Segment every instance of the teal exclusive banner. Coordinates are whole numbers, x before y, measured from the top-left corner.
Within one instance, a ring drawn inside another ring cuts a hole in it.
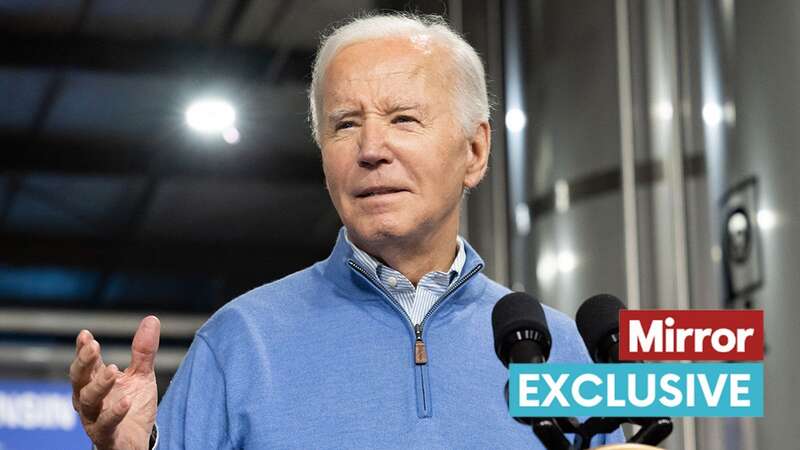
[[[763,417],[763,363],[624,363],[620,364],[510,364],[509,407],[512,417],[567,417],[571,416],[612,417],[674,417],[683,416],[706,417]]]

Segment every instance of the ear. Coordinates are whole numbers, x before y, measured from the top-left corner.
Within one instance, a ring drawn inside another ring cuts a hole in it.
[[[488,166],[488,162],[491,144],[491,128],[489,122],[481,122],[476,128],[468,143],[468,156],[464,184],[464,188],[471,189],[477,186],[484,176]]]

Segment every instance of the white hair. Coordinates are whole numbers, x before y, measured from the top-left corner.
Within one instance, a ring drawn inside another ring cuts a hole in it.
[[[474,48],[461,36],[449,26],[442,17],[434,15],[418,15],[406,13],[393,13],[354,18],[335,28],[322,39],[314,62],[309,95],[310,117],[313,137],[319,146],[320,140],[320,120],[322,112],[322,84],[329,64],[340,50],[354,43],[376,39],[395,37],[413,37],[423,35],[430,36],[432,40],[443,46],[452,59],[452,73],[454,80],[451,92],[458,118],[466,136],[471,136],[478,124],[488,120],[490,107],[487,92],[484,68],[481,60]]]

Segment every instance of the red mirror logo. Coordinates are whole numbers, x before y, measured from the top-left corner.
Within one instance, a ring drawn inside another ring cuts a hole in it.
[[[620,337],[619,350],[620,360],[626,361],[649,360],[741,361],[763,361],[764,344],[763,311],[719,310],[621,310],[620,315]]]

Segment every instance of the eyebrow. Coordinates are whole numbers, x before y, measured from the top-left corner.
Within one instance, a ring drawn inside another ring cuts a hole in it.
[[[394,103],[383,109],[383,112],[387,115],[416,109],[420,110],[424,109],[422,105],[417,103]],[[359,109],[355,109],[345,108],[343,109],[338,109],[331,112],[328,116],[329,122],[335,123],[345,118],[359,115],[363,112]]]
[[[339,109],[331,112],[328,116],[328,122],[335,123],[347,117],[354,116],[360,114],[360,110],[356,109]]]

